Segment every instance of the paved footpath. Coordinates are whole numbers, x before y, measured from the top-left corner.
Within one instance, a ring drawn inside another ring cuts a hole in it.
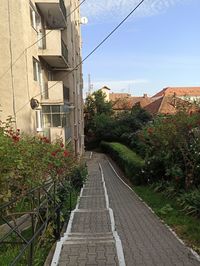
[[[63,239],[59,256],[59,262],[51,265],[67,266],[65,265],[77,266],[88,265],[92,266],[99,265],[140,266],[200,266],[200,263],[190,250],[184,246],[160,220],[150,210],[117,176],[113,170],[106,156],[102,154],[94,153],[92,159],[88,162],[89,178],[81,194],[79,205],[72,215],[71,226],[68,226],[68,231]]]
[[[72,215],[72,219],[68,226],[68,231],[63,239],[61,251],[58,255],[59,260],[56,262],[55,258],[51,265],[68,266],[83,266],[87,265],[93,266],[97,265],[102,266],[106,265],[111,266],[126,265],[123,262],[123,253],[122,248],[119,244],[121,243],[114,226],[112,210],[109,207],[109,203],[106,191],[105,185],[100,166],[97,160],[89,160],[88,165],[89,177],[84,187],[81,192],[79,203]],[[122,264],[118,263],[122,260]]]

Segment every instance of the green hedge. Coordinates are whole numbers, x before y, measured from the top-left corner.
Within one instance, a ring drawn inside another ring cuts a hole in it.
[[[143,183],[142,173],[142,169],[144,166],[144,160],[129,148],[122,144],[113,142],[111,143],[106,142],[102,141],[101,143],[101,147],[104,152],[110,154],[111,158],[116,161],[120,168],[124,171],[126,175],[130,180],[133,184],[138,184],[136,185]]]

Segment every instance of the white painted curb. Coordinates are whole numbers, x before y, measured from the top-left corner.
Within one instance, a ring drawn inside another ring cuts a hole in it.
[[[149,207],[145,201],[144,203],[144,200],[139,196],[137,194],[130,186],[126,183],[125,182],[118,174],[111,163],[109,162],[111,161],[107,160],[110,166],[115,174],[119,179],[127,188],[131,190],[134,195],[156,216],[167,228],[176,238],[179,242],[185,246],[195,257],[198,261],[200,261],[200,257],[193,249],[188,247],[184,242],[184,241],[180,239],[178,235],[161,219],[157,215],[152,209],[150,206]]]
[[[103,170],[101,165],[99,162],[99,166],[102,178],[103,185],[105,194],[106,204],[106,208],[108,209],[111,222],[111,227],[113,235],[113,236],[115,240],[116,249],[119,263],[119,266],[126,266],[125,261],[123,250],[122,243],[117,231],[116,230],[114,216],[113,211],[109,206],[109,200],[107,191],[105,183]]]
[[[76,205],[76,207],[71,213],[69,221],[67,227],[66,232],[65,232],[63,237],[61,238],[59,242],[57,242],[56,247],[53,258],[51,264],[51,266],[57,266],[59,262],[60,255],[61,253],[62,247],[64,243],[68,238],[72,228],[72,225],[74,217],[75,212],[78,210],[79,203],[80,201],[80,197],[82,196],[83,190],[85,186],[84,184],[83,187],[82,187],[78,201]]]

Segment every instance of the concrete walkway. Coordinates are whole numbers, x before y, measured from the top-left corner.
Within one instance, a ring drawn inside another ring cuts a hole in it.
[[[59,263],[52,263],[52,265],[69,266],[94,265],[145,266],[200,266],[200,263],[190,250],[184,246],[164,224],[150,210],[116,175],[108,161],[106,155],[94,153],[92,160],[88,161],[89,178],[81,194],[79,205],[72,215],[72,218],[68,227],[68,231],[61,242],[61,252],[57,255]]]
[[[62,243],[61,252],[57,255],[58,261],[57,264],[55,257],[52,265],[67,266],[82,266],[88,265],[93,266],[97,265],[101,266],[105,265],[112,266],[125,265],[123,257],[123,253],[120,240],[115,229],[113,213],[109,206],[109,202],[101,167],[97,161],[89,160],[88,165],[89,177],[84,187],[81,192],[79,204],[72,214],[72,218],[68,226],[68,231],[63,239]]]

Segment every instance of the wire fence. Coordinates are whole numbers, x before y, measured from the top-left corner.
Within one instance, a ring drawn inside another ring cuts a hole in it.
[[[63,226],[68,220],[74,204],[76,203],[76,200],[82,185],[78,177],[72,180],[68,178],[63,181],[51,181],[30,190],[23,195],[19,195],[10,201],[0,206],[0,254],[3,265],[8,265],[12,266],[17,265],[27,265],[31,266],[34,265],[35,253],[42,241],[44,241],[46,232],[50,234],[54,241],[60,239],[61,231]],[[9,253],[8,250],[12,251],[10,256],[3,255]]]

